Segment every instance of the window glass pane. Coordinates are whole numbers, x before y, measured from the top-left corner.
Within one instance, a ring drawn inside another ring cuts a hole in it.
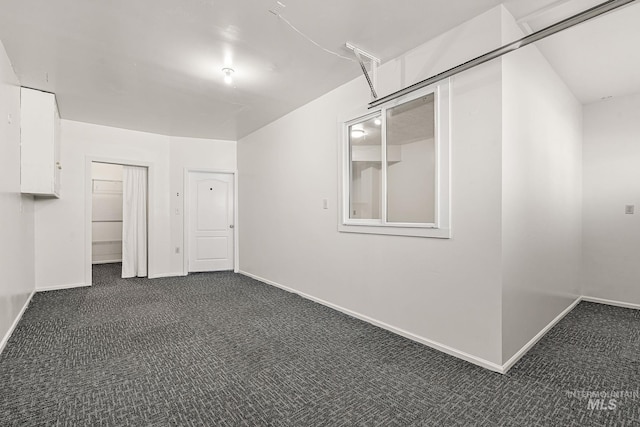
[[[405,223],[435,223],[435,137],[434,93],[410,101],[387,110],[386,132],[387,140],[387,221]]]
[[[379,117],[375,117],[349,126],[350,177],[349,206],[349,218],[356,219],[381,219],[381,155],[382,151],[381,144],[381,123]]]

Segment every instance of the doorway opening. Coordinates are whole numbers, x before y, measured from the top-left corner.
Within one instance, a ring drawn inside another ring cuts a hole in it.
[[[87,284],[91,284],[93,265],[100,264],[121,264],[121,278],[140,277],[147,277],[149,261],[148,252],[148,208],[149,204],[148,167],[107,161],[89,160],[87,164],[87,216],[88,220],[87,233],[88,267],[85,277]]]
[[[122,263],[122,232],[123,204],[122,165],[96,162],[92,162],[91,167],[92,192],[91,241],[91,264]]]

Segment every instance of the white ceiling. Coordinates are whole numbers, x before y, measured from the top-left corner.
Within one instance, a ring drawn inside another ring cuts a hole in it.
[[[405,0],[398,2],[379,0],[281,0],[283,7],[274,0],[109,0],[0,0],[0,36],[22,85],[56,93],[62,118],[163,134],[224,139],[238,139],[360,74],[358,65],[327,53],[310,43],[269,10],[275,10],[323,47],[350,56],[343,44],[348,41],[387,61],[498,4],[501,0]],[[635,12],[605,25],[608,31],[597,28],[572,35],[558,36],[542,45],[543,52],[566,79],[583,78],[569,85],[582,101],[599,98],[612,91],[604,88],[595,95],[582,87],[591,87],[583,67],[620,64],[608,74],[600,68],[594,71],[599,87],[627,69],[637,89],[637,73],[638,5],[617,13]],[[508,0],[504,3],[516,17],[524,17],[550,4],[566,3],[570,0]],[[233,86],[224,85],[221,69],[228,65],[236,70]],[[620,37],[631,38],[633,50],[627,50],[618,42]],[[593,0],[572,0],[581,6]],[[530,20],[533,28],[540,16]]]
[[[572,91],[578,100],[584,104],[593,102],[605,98],[640,92],[640,1],[628,6],[564,31],[538,43],[538,47]],[[532,30],[537,30],[550,24],[551,14],[542,15],[531,21]],[[579,0],[583,8],[594,4],[594,0]]]

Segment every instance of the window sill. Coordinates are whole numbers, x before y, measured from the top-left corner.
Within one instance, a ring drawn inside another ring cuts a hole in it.
[[[338,232],[369,234],[404,236],[431,238],[436,238],[447,239],[451,238],[451,231],[449,228],[417,227],[404,227],[377,225],[338,224]]]

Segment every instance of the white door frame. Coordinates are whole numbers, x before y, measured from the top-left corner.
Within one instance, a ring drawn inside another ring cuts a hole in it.
[[[189,206],[189,174],[198,172],[224,174],[233,175],[234,189],[233,195],[234,221],[233,237],[234,241],[234,272],[238,274],[239,268],[239,250],[238,237],[239,233],[238,218],[238,175],[236,170],[198,168],[184,168],[183,185],[183,263],[183,275],[188,275],[189,247],[188,243],[189,233],[189,221],[190,215]]]
[[[154,175],[155,169],[153,163],[133,160],[96,156],[86,156],[85,159],[85,286],[92,286],[92,261],[91,259],[92,247],[92,163],[94,162],[132,166],[147,167],[147,188],[148,192],[147,197],[148,210],[147,233],[147,243],[148,247],[147,256],[147,262],[148,278],[154,278],[155,266],[153,262],[153,250],[155,239],[154,223],[151,219],[151,211],[154,205]]]

